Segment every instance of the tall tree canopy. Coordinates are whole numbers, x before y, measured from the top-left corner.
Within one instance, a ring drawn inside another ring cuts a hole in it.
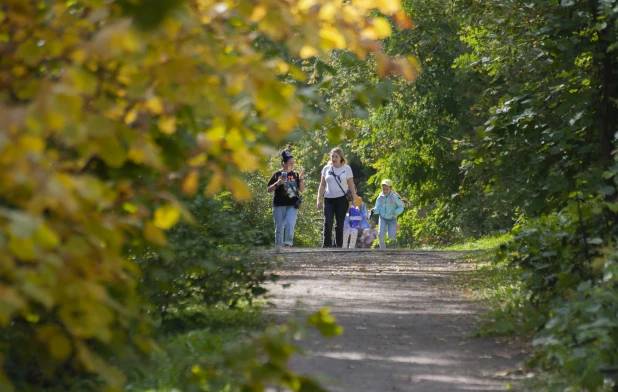
[[[400,73],[413,79],[416,72],[406,59],[388,58],[382,52],[379,40],[391,34],[391,26],[384,16],[367,17],[375,9],[382,15],[395,15],[405,27],[409,20],[397,1],[369,0],[347,2],[291,0],[222,2],[203,0],[171,1],[115,0],[6,0],[0,8],[0,326],[15,333],[13,345],[2,355],[21,365],[10,369],[10,378],[18,374],[21,366],[39,369],[44,379],[67,369],[99,373],[111,387],[120,388],[124,382],[121,372],[108,364],[101,355],[128,342],[146,350],[150,346],[138,315],[139,303],[135,295],[135,279],[140,273],[125,253],[129,238],[142,238],[161,247],[166,243],[165,231],[182,219],[191,223],[192,217],[169,189],[177,182],[185,195],[194,196],[202,179],[208,180],[207,196],[223,188],[230,189],[237,200],[248,200],[252,194],[240,175],[260,167],[260,161],[298,125],[312,126],[311,118],[303,117],[303,96],[290,80],[305,80],[300,69],[282,56],[265,55],[257,43],[267,40],[278,43],[294,58],[309,58],[345,49],[362,58],[371,53],[378,55],[381,73]],[[0,384],[11,385],[0,367]]]

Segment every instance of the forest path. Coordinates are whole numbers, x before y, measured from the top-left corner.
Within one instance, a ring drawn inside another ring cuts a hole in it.
[[[474,266],[459,252],[408,251],[400,250],[325,250],[292,248],[283,250],[280,254],[285,260],[278,272],[282,280],[268,286],[276,306],[270,313],[279,322],[295,316],[297,310],[313,311],[327,306],[345,331],[342,336],[330,339],[314,335],[300,344],[307,351],[305,356],[293,356],[292,369],[316,377],[324,387],[333,392],[440,391],[524,391],[521,380],[524,376],[518,368],[521,361],[527,357],[527,349],[523,343],[505,339],[472,337],[478,320],[488,309],[455,287],[455,278],[466,279]]]

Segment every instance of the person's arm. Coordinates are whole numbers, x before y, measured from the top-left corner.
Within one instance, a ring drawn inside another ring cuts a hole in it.
[[[403,212],[404,208],[404,205],[403,200],[396,196],[395,200],[396,207],[396,211],[395,209],[396,216],[398,216]]]
[[[353,198],[352,201],[352,203],[355,207],[356,205],[356,201],[357,197],[356,190],[353,179],[353,177],[348,177],[347,180],[348,188],[349,188]]]
[[[322,175],[317,195],[317,208],[320,209],[322,208],[322,201],[325,191],[326,185],[326,181],[324,175]]]
[[[283,181],[281,177],[279,176],[278,180],[276,177],[276,172],[271,178],[271,179],[268,184],[267,191],[270,193],[275,191],[277,187],[283,183]]]
[[[376,201],[373,209],[375,214],[380,215],[380,210],[381,206],[380,199],[381,199],[379,195],[376,199]]]
[[[298,190],[300,193],[304,192],[305,187],[305,183],[304,178],[305,169],[303,167],[298,174],[298,187],[297,185]]]

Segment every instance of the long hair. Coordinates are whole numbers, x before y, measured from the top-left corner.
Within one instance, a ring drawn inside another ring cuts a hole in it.
[[[343,151],[341,148],[341,147],[338,146],[334,148],[329,152],[329,157],[331,157],[333,152],[336,152],[341,158],[341,165],[346,164],[346,162]],[[329,158],[328,165],[332,165],[332,159],[330,159]]]

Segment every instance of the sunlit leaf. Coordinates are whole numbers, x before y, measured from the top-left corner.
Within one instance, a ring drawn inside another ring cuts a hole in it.
[[[252,192],[251,190],[243,179],[235,176],[229,179],[229,186],[233,194],[235,199],[239,201],[247,201],[252,199]]]
[[[178,220],[180,216],[180,212],[177,207],[171,204],[165,204],[155,210],[154,215],[154,220],[153,222],[155,226],[161,229],[168,229],[175,225]]]
[[[150,242],[157,245],[161,246],[165,246],[167,243],[165,232],[157,227],[154,223],[149,221],[144,224],[144,237]]]
[[[172,116],[164,116],[160,118],[159,117],[158,123],[159,129],[164,133],[169,135],[174,133],[176,130],[176,117]]]
[[[181,189],[185,195],[189,196],[193,196],[197,192],[199,175],[197,171],[193,170],[185,177],[182,183]]]

